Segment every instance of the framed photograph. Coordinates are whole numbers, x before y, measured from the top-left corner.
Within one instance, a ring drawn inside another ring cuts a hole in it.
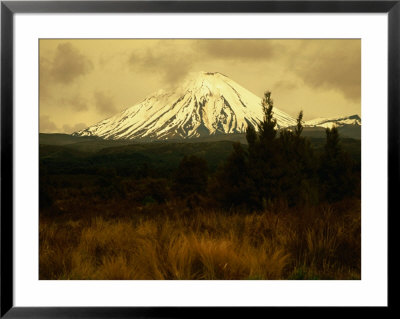
[[[395,198],[399,183],[399,53],[400,1],[1,1],[1,317],[74,317],[83,318],[190,317],[233,314],[268,313],[273,309],[297,312],[314,307],[378,307],[389,310],[389,212],[399,208]]]

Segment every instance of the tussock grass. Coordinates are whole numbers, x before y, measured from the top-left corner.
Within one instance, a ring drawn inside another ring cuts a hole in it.
[[[285,279],[361,279],[361,233],[360,202],[353,201],[346,204],[312,207],[295,210],[284,209],[280,211],[242,214],[197,209],[184,213],[177,210],[172,214],[163,215],[159,214],[120,218],[92,217],[80,220],[59,220],[47,217],[40,220],[40,260],[39,273],[40,279],[101,279],[122,280],[133,279],[202,280],[224,279],[235,280],[264,279],[268,280]]]

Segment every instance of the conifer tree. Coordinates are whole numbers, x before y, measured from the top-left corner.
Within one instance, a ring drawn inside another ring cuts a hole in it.
[[[300,137],[303,130],[303,126],[302,122],[303,116],[303,111],[300,111],[300,112],[297,119],[297,123],[295,131],[295,136],[299,138]]]
[[[233,144],[233,151],[224,164],[219,169],[216,174],[216,181],[212,188],[211,193],[225,208],[240,207],[257,208],[256,200],[257,196],[255,185],[249,175],[248,156],[240,143],[237,142]]]
[[[254,127],[253,126],[249,124],[246,131],[246,139],[248,143],[249,150],[250,152],[255,149],[254,148],[257,142],[258,137]]]
[[[279,137],[282,169],[283,173],[280,183],[281,196],[284,198],[289,206],[296,205],[300,205],[317,201],[317,191],[315,185],[315,160],[312,148],[310,142],[305,137],[301,136],[303,129],[302,118],[303,120],[303,113],[301,110],[297,118],[297,123],[294,131],[282,130]]]
[[[265,92],[262,104],[264,114],[264,118],[262,122],[258,124],[259,134],[259,139],[261,144],[267,145],[272,142],[275,138],[277,133],[276,126],[276,121],[273,117],[273,106],[274,106],[270,91]]]
[[[273,116],[273,109],[274,105],[270,91],[266,91],[262,103],[263,110],[264,114],[263,119],[258,125],[258,132],[253,132],[253,128],[248,128],[246,135],[249,143],[249,173],[250,177],[254,183],[257,190],[257,202],[259,208],[265,207],[266,203],[270,202],[277,198],[278,184],[280,175],[278,146],[276,137],[277,135],[277,123]]]
[[[345,151],[341,148],[338,129],[336,127],[326,128],[326,142],[323,153],[320,159],[319,172],[319,180],[322,198],[330,202],[338,201],[346,197],[350,197],[354,195],[356,187],[356,180],[353,171],[353,161]]]

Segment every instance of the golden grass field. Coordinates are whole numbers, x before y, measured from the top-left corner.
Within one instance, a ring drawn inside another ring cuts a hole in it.
[[[152,279],[157,280],[208,280],[221,279],[234,280],[321,279],[361,279],[361,200],[347,200],[336,204],[322,204],[318,206],[299,209],[282,208],[264,212],[243,214],[231,212],[207,211],[200,209],[183,213],[146,215],[138,214],[127,217],[116,218],[98,217],[66,219],[41,217],[39,228],[40,256],[39,279],[108,280]]]

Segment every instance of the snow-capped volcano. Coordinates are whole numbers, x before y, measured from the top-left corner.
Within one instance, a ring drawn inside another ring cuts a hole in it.
[[[210,135],[245,132],[248,125],[254,126],[263,119],[262,99],[241,86],[221,73],[200,72],[189,78],[179,87],[170,91],[160,90],[149,96],[140,103],[128,108],[122,112],[73,134],[83,136],[97,136],[109,139],[126,139],[143,138],[160,139],[197,137]],[[274,107],[274,116],[277,121],[278,128],[288,127],[296,124],[296,119]]]
[[[336,118],[317,118],[309,121],[305,121],[304,123],[304,127],[319,127],[330,128],[333,126],[341,127],[346,125],[350,125],[361,126],[361,118],[357,115],[350,115],[352,116],[348,116]]]

